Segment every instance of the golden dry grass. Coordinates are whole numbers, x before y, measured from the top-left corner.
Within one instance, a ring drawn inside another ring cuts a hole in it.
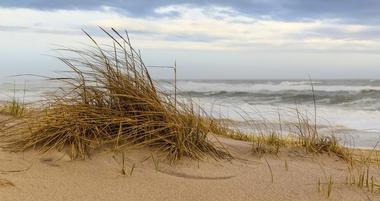
[[[187,104],[179,102],[169,95],[161,92],[152,79],[140,55],[132,46],[127,33],[125,36],[113,29],[109,32],[102,29],[109,37],[111,41],[110,46],[98,44],[90,35],[84,32],[92,42],[93,46],[88,49],[79,50],[65,49],[60,50],[77,55],[71,58],[57,57],[70,68],[65,77],[52,79],[62,83],[62,88],[53,96],[48,97],[45,105],[36,111],[25,116],[20,120],[8,120],[0,139],[3,148],[12,151],[22,151],[31,148],[44,152],[55,150],[61,151],[66,150],[72,158],[86,158],[91,152],[107,144],[115,150],[120,150],[137,146],[148,146],[166,153],[172,161],[179,159],[184,156],[197,159],[209,156],[219,159],[231,158],[231,155],[218,143],[214,143],[209,140],[210,126],[199,113],[195,113],[191,103]]]
[[[20,117],[21,117],[25,114],[26,110],[26,105],[22,102],[19,101],[15,98],[11,99],[13,100],[7,102],[0,106],[0,113],[3,114],[8,115],[19,118]]]

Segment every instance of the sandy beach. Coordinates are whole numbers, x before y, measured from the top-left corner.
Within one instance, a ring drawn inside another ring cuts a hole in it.
[[[278,157],[273,155],[258,156],[252,154],[250,144],[246,142],[220,138],[223,144],[227,146],[236,158],[231,161],[216,161],[212,159],[206,159],[202,161],[195,161],[184,159],[170,165],[163,159],[159,162],[153,162],[150,150],[132,150],[126,153],[126,169],[127,175],[121,175],[120,161],[121,157],[105,150],[94,155],[91,159],[79,161],[72,161],[66,156],[61,153],[41,155],[33,151],[28,151],[24,153],[16,153],[0,152],[0,179],[9,181],[9,183],[0,185],[0,197],[2,201],[47,200],[141,200],[254,200],[270,201],[287,200],[350,200],[354,201],[365,200],[379,200],[380,196],[346,184],[347,164],[335,156],[322,155],[316,156],[307,155],[299,150],[288,149],[281,151]],[[327,180],[331,175],[333,179],[333,188],[330,198],[327,198]],[[322,192],[318,192],[318,178],[321,183]],[[129,176],[132,164],[136,164],[133,173]],[[375,168],[376,177],[380,176],[380,170]]]

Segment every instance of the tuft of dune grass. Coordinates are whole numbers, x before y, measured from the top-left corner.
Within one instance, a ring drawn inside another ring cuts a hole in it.
[[[218,135],[237,140],[252,142],[252,152],[256,154],[278,154],[283,147],[296,147],[304,149],[307,153],[316,154],[321,154],[325,153],[335,155],[348,162],[352,160],[352,150],[339,144],[338,140],[334,135],[333,131],[324,135],[320,134],[316,126],[312,121],[307,114],[303,113],[300,110],[296,109],[294,111],[295,115],[295,119],[291,119],[287,122],[279,122],[280,130],[268,121],[264,119],[261,121],[246,119],[245,124],[251,128],[252,133],[245,132],[238,130],[238,123],[230,120],[218,119],[214,119],[210,118],[206,120],[210,122],[212,132]],[[285,132],[282,127],[287,127]]]
[[[12,151],[22,151],[32,148],[42,152],[48,152],[54,150],[62,151],[66,150],[73,159],[88,157],[92,151],[107,145],[118,151],[130,147],[149,147],[157,149],[167,154],[172,161],[179,159],[185,156],[196,159],[210,156],[216,159],[224,159],[232,157],[220,143],[211,142],[208,137],[212,125],[205,121],[200,113],[195,113],[192,104],[179,102],[171,96],[162,92],[151,78],[150,74],[139,53],[132,46],[129,40],[128,34],[122,34],[113,29],[109,32],[101,28],[111,41],[110,45],[101,45],[88,34],[84,32],[92,42],[93,46],[87,49],[63,49],[66,53],[77,55],[73,58],[57,57],[69,68],[64,77],[51,79],[62,83],[62,88],[54,95],[47,97],[47,102],[38,110],[25,116],[20,120],[14,120],[4,129],[0,139],[3,148]]]
[[[26,105],[23,103],[19,101],[15,98],[11,99],[13,100],[7,102],[1,106],[0,107],[0,114],[10,115],[11,116],[19,118],[23,116],[25,114],[26,110]]]

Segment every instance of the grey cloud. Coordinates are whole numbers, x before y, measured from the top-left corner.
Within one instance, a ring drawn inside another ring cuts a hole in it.
[[[180,41],[197,42],[216,42],[225,39],[225,38],[213,36],[205,34],[172,34],[162,37],[166,40],[171,41]]]
[[[78,28],[77,30],[67,29],[55,29],[39,28],[31,26],[12,26],[0,25],[0,31],[13,32],[32,32],[41,33],[60,34],[66,35],[69,34],[78,34],[80,33],[80,29]]]
[[[106,1],[98,0],[84,0],[80,1],[74,0],[68,0],[64,1],[56,0],[22,0],[18,1],[10,0],[1,0],[0,6],[9,7],[21,7],[39,9],[98,9],[102,6],[109,6],[115,8],[121,12],[128,13],[132,15],[141,17],[146,16],[157,15],[153,12],[156,7],[178,4],[191,4],[200,6],[215,5],[231,7],[249,16],[268,16],[278,20],[307,20],[314,19],[337,18],[347,22],[364,23],[376,23],[380,22],[380,1],[376,0],[288,0],[238,0],[234,1],[230,0],[209,0],[205,1],[197,0],[190,1],[180,0],[153,0],[155,1],[143,0],[138,1],[130,0],[110,0]]]
[[[368,40],[376,40],[380,39],[380,28],[379,28],[372,26],[362,30],[354,32],[350,32],[345,30],[340,27],[324,27],[316,29],[301,33],[294,34],[290,37],[302,38],[317,37],[326,37],[334,39],[352,39],[363,40],[361,39]]]

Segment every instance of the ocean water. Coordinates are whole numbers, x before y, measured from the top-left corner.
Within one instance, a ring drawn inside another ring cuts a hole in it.
[[[295,112],[296,108],[314,121],[314,97],[317,109],[317,123],[322,129],[329,128],[329,132],[333,132],[340,138],[342,143],[348,146],[363,147],[373,147],[380,139],[380,80],[313,80],[314,96],[310,80],[179,80],[177,84],[178,88],[178,98],[187,100],[191,99],[208,113],[215,117],[226,118],[243,122],[247,120],[278,123],[280,117],[282,121],[294,122],[297,118]],[[8,100],[15,97],[26,102],[35,102],[48,92],[56,89],[60,85],[53,83],[47,83],[37,79],[25,81],[8,79],[0,81],[0,101]],[[157,84],[165,90],[172,93],[174,88],[169,81],[161,80]]]
[[[311,85],[311,80],[182,80],[177,83],[179,90],[180,97],[190,97],[205,109],[209,113],[217,117],[227,118],[239,121],[250,120],[256,120],[270,122],[279,122],[279,117],[284,121],[289,121],[293,122],[297,120],[295,109],[297,109],[314,121],[314,99],[315,96],[316,108],[317,124],[323,128],[332,128],[327,131],[333,132],[340,137],[342,143],[348,146],[363,147],[373,147],[380,139],[380,80],[313,80]],[[314,97],[313,96],[312,84],[314,88]]]

